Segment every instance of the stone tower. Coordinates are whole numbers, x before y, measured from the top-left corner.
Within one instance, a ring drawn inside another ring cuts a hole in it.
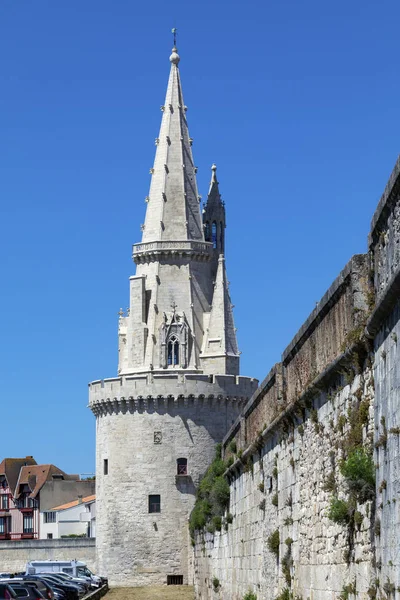
[[[225,208],[221,199],[214,164],[208,198],[202,219],[194,164],[178,65],[180,59],[174,46],[170,59],[171,67],[154,163],[141,242],[133,245],[133,259],[136,264],[136,274],[130,278],[130,309],[119,317],[119,365],[117,377],[95,381],[89,384],[89,405],[96,417],[97,566],[102,575],[108,576],[112,585],[133,585],[162,584],[173,581],[187,583],[191,578],[188,520],[194,501],[195,488],[213,457],[215,444],[221,440],[257,386],[256,379],[239,376],[239,355],[224,260],[225,230]]]

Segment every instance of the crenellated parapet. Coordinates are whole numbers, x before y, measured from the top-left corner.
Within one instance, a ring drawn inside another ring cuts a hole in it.
[[[238,409],[242,408],[257,388],[258,381],[253,378],[229,375],[212,375],[184,374],[160,375],[150,373],[141,375],[126,376],[94,381],[89,384],[89,406],[95,415],[130,412],[164,411],[181,406],[207,404],[211,407],[218,409],[222,403],[231,402],[237,404]]]

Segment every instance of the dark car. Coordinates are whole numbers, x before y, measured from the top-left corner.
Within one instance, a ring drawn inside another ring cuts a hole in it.
[[[59,589],[66,594],[66,600],[79,600],[80,596],[80,589],[76,586],[66,583],[62,583],[58,580],[52,576],[43,574],[41,574],[34,577],[43,581],[48,583],[53,589],[55,588]]]
[[[38,589],[33,587],[28,586],[21,582],[9,582],[9,586],[11,587],[18,598],[25,598],[28,600],[42,600],[45,598]]]
[[[0,582],[0,599],[4,599],[9,600],[16,598],[17,598],[17,596],[12,588],[6,583],[4,583]]]
[[[26,577],[33,581],[39,580],[46,583],[55,591],[62,591],[65,595],[65,600],[79,600],[79,592],[77,588],[66,584],[62,584],[58,581],[48,576],[40,574],[41,575],[30,575]]]
[[[33,580],[28,576],[22,575],[24,576],[16,576],[5,581],[12,586],[15,584],[25,586],[29,586],[37,589],[42,595],[46,600],[54,600],[54,595],[53,590],[49,584],[38,580]]]
[[[24,576],[23,578],[23,585],[28,585],[28,586],[37,588],[41,593],[45,599],[49,600],[53,600],[55,597],[54,592],[50,585],[46,582],[39,580],[32,580],[28,577]]]
[[[72,584],[82,588],[86,594],[90,589],[90,584],[82,579],[76,578],[66,573],[42,573],[45,575],[49,575],[53,577],[58,579],[59,581]]]

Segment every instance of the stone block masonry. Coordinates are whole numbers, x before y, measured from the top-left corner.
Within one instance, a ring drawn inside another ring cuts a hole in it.
[[[26,563],[33,560],[79,560],[85,562],[90,570],[96,573],[95,546],[95,539],[89,538],[78,538],[74,539],[33,540],[11,541],[0,541],[0,572],[20,572],[25,570]]]
[[[400,339],[400,159],[396,165],[372,221],[368,254],[354,256],[323,297],[282,355],[282,362],[275,365],[241,412],[223,441],[223,457],[230,462],[225,474],[230,486],[230,505],[221,532],[197,532],[194,553],[196,599],[242,600],[249,590],[261,600],[395,599],[400,589],[400,563],[398,549],[400,545],[400,365],[398,356]]]

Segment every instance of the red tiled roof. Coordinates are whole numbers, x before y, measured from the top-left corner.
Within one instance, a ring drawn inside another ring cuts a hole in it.
[[[80,503],[79,498],[78,500],[72,501],[68,503],[53,508],[50,510],[63,510],[76,506]],[[96,495],[91,495],[86,497],[82,498],[82,504],[89,503],[95,501],[96,497]]]

